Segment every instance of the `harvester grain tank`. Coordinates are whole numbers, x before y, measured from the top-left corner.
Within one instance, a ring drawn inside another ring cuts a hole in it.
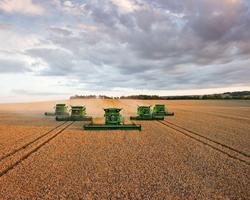
[[[141,128],[141,125],[133,124],[125,124],[123,123],[123,119],[120,113],[120,111],[123,109],[117,108],[106,108],[105,110],[104,108],[105,114],[104,113],[105,120],[105,124],[88,124],[84,125],[84,129],[87,130],[139,130],[140,132]]]
[[[168,110],[166,109],[164,104],[156,104],[153,109],[153,115],[156,116],[174,116],[174,113],[172,112],[168,112]]]
[[[69,116],[68,110],[68,106],[67,108],[66,104],[56,104],[55,108],[54,106],[55,111],[54,113],[50,112],[45,112],[44,114],[47,116]]]
[[[132,116],[131,115],[130,120],[164,120],[164,116],[158,116],[153,114],[151,110],[151,106],[138,106],[137,109],[137,115],[139,116]]]
[[[66,116],[60,115],[62,116],[56,116],[56,120],[59,121],[92,121],[92,117],[88,116],[86,116],[86,107],[84,106],[71,106],[71,112],[70,116]]]

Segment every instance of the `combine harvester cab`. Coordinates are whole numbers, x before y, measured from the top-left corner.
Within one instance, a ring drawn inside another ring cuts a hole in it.
[[[105,124],[88,124],[84,125],[84,130],[137,130],[141,131],[141,125],[131,124],[124,124],[122,121],[122,117],[120,113],[121,109],[119,108],[106,108],[105,110],[104,108],[105,114],[104,113],[105,120]]]
[[[174,113],[172,112],[168,112],[167,109],[166,109],[164,104],[156,104],[153,109],[153,115],[156,116],[174,116]]]
[[[46,112],[45,113],[46,116],[69,116],[68,110],[68,106],[67,108],[66,104],[56,104],[55,108],[54,106],[55,111],[54,113]]]
[[[151,110],[151,106],[138,106],[137,108],[137,112],[138,116],[132,116],[131,115],[130,120],[164,120],[164,116],[158,116],[153,114]]]
[[[84,106],[71,106],[71,115],[69,116],[62,115],[60,116],[56,116],[56,120],[59,121],[92,121],[92,117],[88,116],[86,116],[86,107]]]

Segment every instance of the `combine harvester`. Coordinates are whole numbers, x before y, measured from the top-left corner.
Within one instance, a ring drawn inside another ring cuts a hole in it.
[[[174,112],[168,112],[167,109],[166,109],[164,104],[156,104],[153,109],[153,115],[156,116],[174,116]]]
[[[84,130],[137,130],[141,131],[141,125],[131,124],[124,124],[122,121],[122,117],[120,113],[120,111],[123,109],[117,108],[106,108],[105,110],[104,108],[105,114],[104,113],[105,120],[105,124],[88,124],[84,125]]]
[[[151,106],[138,106],[137,108],[137,112],[138,116],[132,116],[131,115],[130,120],[164,120],[164,116],[154,115],[156,114],[152,113],[151,108]]]
[[[68,110],[68,106],[67,108],[66,104],[56,104],[55,108],[54,106],[55,111],[54,113],[48,112],[43,113],[47,116],[69,116]]]
[[[86,107],[84,106],[71,106],[71,114],[70,116],[60,115],[56,116],[56,120],[59,121],[92,121],[92,117],[88,116],[86,116]]]

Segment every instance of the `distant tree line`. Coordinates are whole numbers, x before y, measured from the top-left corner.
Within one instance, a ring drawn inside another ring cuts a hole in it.
[[[250,100],[250,91],[244,91],[242,92],[229,92],[220,94],[202,95],[193,95],[173,96],[168,96],[148,95],[134,95],[117,97],[113,97],[102,95],[79,95],[71,96],[70,99],[130,99],[149,100],[221,100],[231,100],[229,99],[236,100]]]
[[[120,99],[136,99],[149,100],[147,99],[156,100],[160,100],[164,98],[162,96],[154,95],[132,95],[130,96],[121,96]]]
[[[229,99],[240,100],[250,100],[250,91],[244,91],[240,92],[229,92],[221,94],[204,95],[203,94],[202,99],[226,99],[227,101],[227,99],[231,100]]]

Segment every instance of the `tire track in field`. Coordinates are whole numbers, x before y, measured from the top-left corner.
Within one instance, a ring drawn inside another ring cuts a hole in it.
[[[233,120],[237,120],[249,122],[250,120],[250,118],[241,116],[234,116],[224,113],[206,112],[208,111],[196,111],[198,110],[193,111],[185,109],[178,109],[178,110],[186,112],[195,112],[205,114],[216,116],[222,118],[230,119]]]
[[[63,123],[47,132],[41,136],[30,142],[2,157],[1,161],[0,162],[0,178],[6,174],[17,166],[23,161],[36,152],[45,145],[60,134],[70,126],[74,123],[74,121],[72,122],[67,122]],[[62,125],[63,127],[64,128],[59,129]],[[64,126],[63,125],[67,124]]]
[[[39,136],[33,140],[19,147],[4,155],[0,157],[0,162],[10,156],[14,154],[23,149],[24,149],[30,145],[34,143],[40,139],[44,137],[53,131],[65,124],[67,122],[64,122],[48,131],[43,134]]]
[[[186,136],[203,144],[208,146],[213,149],[228,156],[229,157],[240,161],[248,165],[250,165],[250,160],[249,162],[250,155],[246,153],[241,151],[222,143],[218,142],[193,131],[189,130],[185,128],[170,122],[166,122],[170,124],[163,123],[167,121],[156,121]],[[131,106],[132,105],[125,104],[123,101],[122,103],[127,106]],[[242,118],[233,117],[235,120],[235,118],[238,120]],[[222,149],[216,147],[216,145],[219,145]],[[179,110],[188,111],[188,110],[183,109],[179,109]],[[223,114],[223,117],[231,117],[229,116],[224,116]],[[214,145],[209,144],[208,142],[212,143]],[[207,113],[211,115],[214,113]],[[199,113],[203,113],[204,115],[204,111]],[[191,135],[195,135],[197,137],[195,137]],[[230,153],[226,152],[228,151],[230,151]],[[171,124],[172,126],[168,125]],[[195,138],[198,137],[200,138]],[[203,139],[198,139],[201,138]]]
[[[246,153],[229,146],[211,139],[207,137],[193,131],[187,129],[183,127],[170,122],[164,121],[156,121],[159,123],[167,127],[172,129],[181,134],[207,146],[233,159],[237,160],[246,164],[250,166],[250,159],[249,161],[250,155]],[[218,147],[219,145],[220,147],[220,148]]]

